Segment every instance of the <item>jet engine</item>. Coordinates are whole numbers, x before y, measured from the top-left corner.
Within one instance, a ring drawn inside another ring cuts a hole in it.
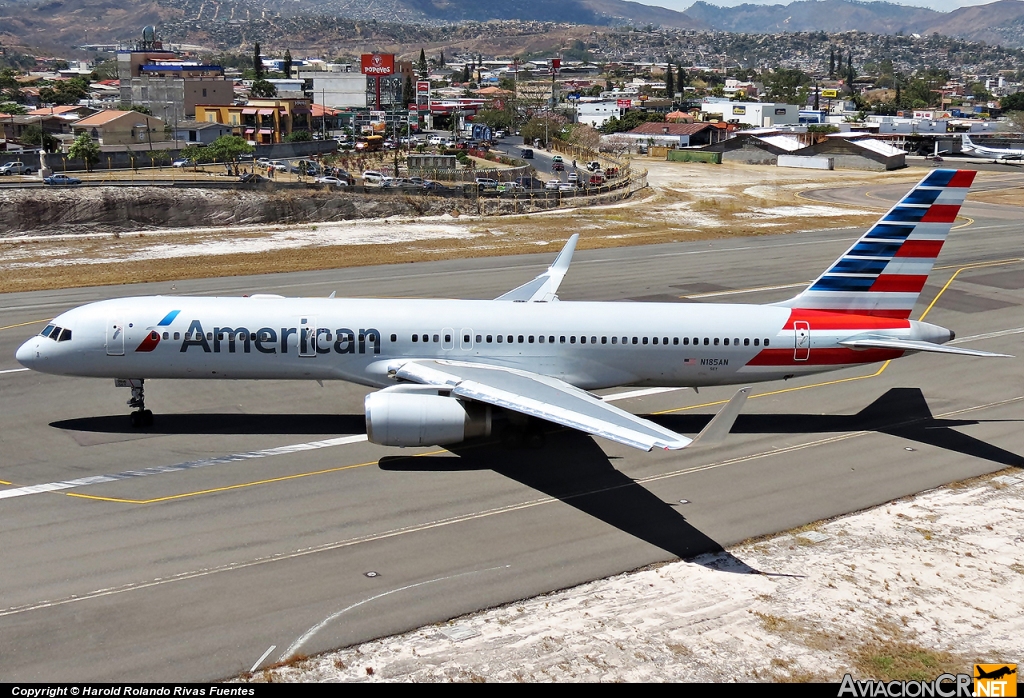
[[[451,397],[448,392],[435,386],[401,385],[367,395],[364,404],[368,441],[385,446],[417,446],[454,444],[475,437],[485,437],[491,435],[492,417],[492,406],[479,403],[467,402]]]

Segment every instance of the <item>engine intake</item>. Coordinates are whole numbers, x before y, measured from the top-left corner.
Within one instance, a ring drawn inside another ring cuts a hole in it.
[[[367,435],[370,442],[387,446],[421,446],[454,444],[474,437],[485,437],[491,434],[492,406],[479,403],[467,402],[439,393],[439,388],[431,386],[397,386],[366,395],[364,403]]]

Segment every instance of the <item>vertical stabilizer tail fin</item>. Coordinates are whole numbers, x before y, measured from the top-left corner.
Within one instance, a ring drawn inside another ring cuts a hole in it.
[[[801,293],[794,298],[775,304],[784,307],[908,319],[977,172],[969,170],[937,169],[932,171],[894,206],[849,249]]]

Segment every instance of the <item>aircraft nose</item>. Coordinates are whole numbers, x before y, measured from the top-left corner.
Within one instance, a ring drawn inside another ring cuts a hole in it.
[[[39,345],[39,341],[37,337],[33,337],[21,345],[16,352],[16,360],[23,366],[27,368],[34,368],[38,363],[40,356],[38,349]]]

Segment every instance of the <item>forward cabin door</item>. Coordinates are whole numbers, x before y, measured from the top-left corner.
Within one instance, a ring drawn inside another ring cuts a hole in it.
[[[111,318],[107,320],[106,331],[106,352],[108,356],[124,356],[125,336],[123,320]]]
[[[298,354],[302,357],[314,357],[317,355],[316,346],[316,338],[317,327],[316,318],[312,317],[301,318],[301,322],[299,327],[298,348]]]
[[[811,339],[809,323],[805,321],[794,321],[794,336],[795,346],[794,361],[807,361],[809,358],[811,343]]]

